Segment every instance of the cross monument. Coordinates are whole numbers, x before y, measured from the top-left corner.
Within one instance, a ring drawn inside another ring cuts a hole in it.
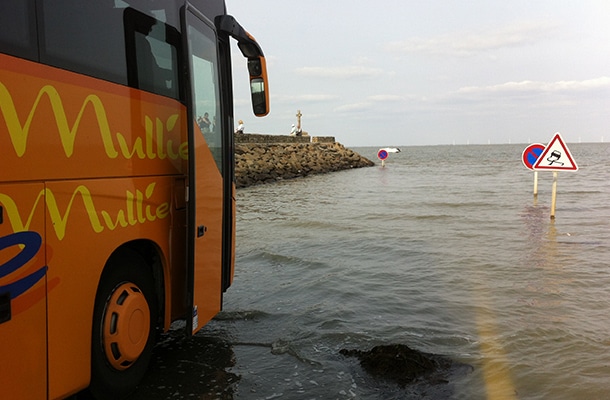
[[[297,121],[297,131],[300,131],[301,129],[301,117],[302,115],[300,110],[297,110],[297,115],[296,113]]]

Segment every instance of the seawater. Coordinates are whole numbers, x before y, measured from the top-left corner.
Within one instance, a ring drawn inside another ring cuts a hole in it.
[[[224,311],[199,334],[224,338],[232,346],[232,373],[239,377],[232,391],[232,399],[396,399],[413,398],[494,399],[607,399],[610,391],[610,148],[609,144],[568,144],[580,171],[558,173],[556,219],[550,219],[552,172],[539,172],[537,201],[533,195],[534,173],[522,165],[521,154],[526,144],[404,147],[400,153],[390,154],[384,168],[376,158],[377,148],[353,148],[357,152],[377,162],[375,166],[245,188],[237,191],[236,269],[233,285],[224,296]],[[424,352],[447,356],[463,367],[453,370],[446,382],[403,387],[371,377],[355,361],[338,354],[341,348],[367,350],[376,345],[400,343]]]

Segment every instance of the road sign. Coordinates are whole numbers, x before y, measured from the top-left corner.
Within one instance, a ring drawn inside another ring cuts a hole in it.
[[[533,166],[543,152],[545,148],[545,146],[541,144],[531,144],[523,151],[522,156],[522,161],[525,167],[529,169],[533,169]]]
[[[377,154],[377,157],[381,160],[383,161],[384,160],[388,157],[388,151],[384,149],[380,149]]]
[[[570,152],[559,133],[557,132],[547,146],[536,162],[533,167],[534,170],[559,171],[576,171],[578,167],[573,158]]]

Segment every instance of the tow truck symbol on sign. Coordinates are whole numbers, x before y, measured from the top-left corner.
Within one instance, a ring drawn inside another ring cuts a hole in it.
[[[534,170],[561,171],[576,171],[578,167],[571,154],[561,137],[560,133],[556,133],[553,138],[545,148],[544,152],[538,158],[533,167]]]

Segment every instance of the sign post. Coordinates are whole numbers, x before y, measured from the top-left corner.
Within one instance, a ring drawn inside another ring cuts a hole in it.
[[[549,143],[545,148],[543,152],[538,158],[533,167],[535,171],[540,170],[553,171],[552,199],[551,200],[551,213],[550,217],[553,221],[555,217],[557,181],[559,171],[575,171],[579,169],[571,154],[564,142],[559,132],[557,132]]]
[[[385,160],[387,159],[388,155],[388,151],[385,149],[380,149],[377,154],[378,158],[382,161],[382,167],[385,167]]]
[[[558,172],[557,171],[553,171],[553,177],[551,201],[551,208],[550,217],[553,221],[555,218],[556,200],[557,180],[558,176]]]
[[[379,150],[377,154],[378,158],[382,161],[382,167],[386,166],[385,165],[385,161],[390,153],[399,153],[401,150],[398,148],[389,147],[380,149]]]
[[[532,144],[525,149],[522,154],[522,161],[526,168],[533,170],[533,166],[543,152],[545,148],[545,146],[541,144]],[[538,190],[538,171],[534,169],[534,191],[533,189],[534,200],[537,200]]]

